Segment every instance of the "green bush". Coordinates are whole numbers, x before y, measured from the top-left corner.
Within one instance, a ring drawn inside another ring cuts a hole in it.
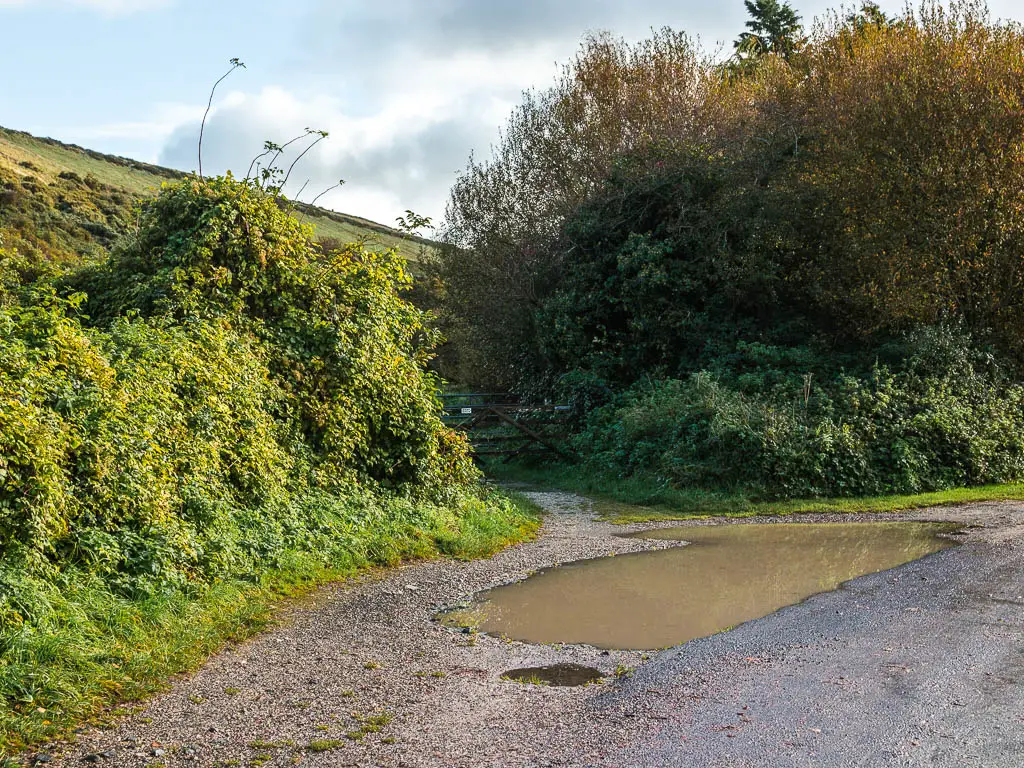
[[[435,338],[420,313],[400,295],[410,282],[396,253],[370,253],[353,244],[325,254],[279,200],[250,183],[224,178],[170,185],[143,213],[138,234],[118,245],[109,261],[62,278],[60,284],[31,272],[11,250],[0,251],[0,731],[0,747],[51,733],[33,713],[50,709],[49,722],[88,713],[121,691],[140,691],[180,663],[145,664],[131,656],[171,642],[168,625],[205,632],[202,605],[221,606],[219,594],[244,594],[249,583],[259,604],[261,585],[318,580],[363,565],[434,553],[481,554],[529,532],[533,521],[511,503],[481,490],[464,438],[442,425],[435,378],[425,370]],[[144,644],[142,650],[111,636],[119,632]],[[228,624],[211,636],[227,637]]]
[[[22,290],[21,307],[2,310],[0,351],[0,535],[10,543],[4,554],[43,566],[81,565],[124,592],[154,592],[260,568],[304,535],[304,496],[360,489],[441,504],[462,498],[476,477],[464,442],[440,423],[435,381],[424,369],[432,339],[418,312],[397,293],[409,283],[396,256],[347,249],[325,255],[312,245],[309,231],[252,183],[190,180],[168,188],[146,211],[138,236],[118,249],[110,261],[80,278],[92,294],[61,298],[39,283]],[[83,312],[91,312],[90,326],[83,326]]]
[[[318,487],[355,480],[394,489],[415,488],[441,495],[476,478],[463,446],[438,421],[437,381],[423,370],[437,336],[425,325],[423,314],[399,294],[411,285],[402,260],[393,252],[375,253],[353,245],[325,253],[312,243],[312,232],[256,186],[227,178],[206,181],[190,180],[170,187],[143,213],[140,233],[116,248],[109,262],[70,281],[90,296],[86,310],[98,326],[131,312],[143,317],[167,316],[178,322],[202,321],[223,323],[258,340],[265,347],[270,376],[284,396],[278,408],[288,414],[295,438],[311,450],[311,477]]]
[[[743,492],[764,499],[900,494],[1015,481],[1024,476],[1024,386],[1012,384],[994,363],[970,351],[969,342],[940,331],[922,335],[911,343],[920,353],[907,358],[898,371],[879,363],[860,376],[841,373],[820,381],[807,374],[800,379],[773,367],[729,375],[700,372],[689,377],[635,385],[615,402],[595,411],[575,444],[591,469],[602,474],[639,475],[677,487]]]
[[[560,238],[551,248],[564,270],[536,311],[537,365],[551,381],[568,372],[583,370],[620,389],[636,381],[639,374],[657,378],[683,375],[717,363],[741,341],[764,344],[806,342],[816,330],[774,265],[756,250],[766,219],[771,218],[772,197],[763,191],[736,189],[726,162],[705,152],[652,149],[625,157],[603,188],[565,220]]]

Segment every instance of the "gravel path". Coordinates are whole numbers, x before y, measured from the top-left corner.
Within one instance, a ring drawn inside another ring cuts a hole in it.
[[[646,658],[633,651],[604,652],[585,646],[535,646],[447,629],[430,620],[438,609],[457,604],[479,590],[525,577],[538,568],[582,558],[673,546],[673,542],[617,538],[614,534],[651,526],[617,527],[593,520],[591,503],[566,493],[530,494],[549,512],[541,538],[471,564],[439,560],[391,570],[321,591],[283,617],[278,628],[222,653],[110,730],[84,730],[73,745],[54,745],[44,756],[52,765],[153,766],[628,766],[1024,766],[1024,654],[1024,505],[988,504],[933,510],[897,519],[954,520],[970,525],[966,545],[884,573],[868,576],[739,628]],[[584,688],[541,687],[500,680],[504,670],[557,662],[586,663],[611,676],[620,667],[637,668],[634,674]],[[830,516],[802,516],[800,521],[827,521]]]
[[[652,766],[681,765],[727,767],[915,766],[941,768],[1019,768],[1024,765],[1024,506],[1017,504],[980,504],[957,508],[927,510],[908,519],[950,520],[985,527],[968,530],[965,544],[889,571],[854,579],[835,592],[822,594],[736,629],[665,652],[638,671],[625,687],[595,702],[597,709],[661,723],[613,754],[605,765]],[[645,693],[657,685],[659,694]]]

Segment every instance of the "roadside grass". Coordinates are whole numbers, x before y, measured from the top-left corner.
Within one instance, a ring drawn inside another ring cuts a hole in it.
[[[588,473],[575,466],[560,464],[493,464],[486,465],[485,471],[492,480],[507,483],[519,483],[585,494],[598,500],[595,510],[603,519],[618,524],[713,517],[711,516],[744,517],[817,513],[879,513],[989,501],[1024,500],[1024,483],[981,486],[905,495],[800,499],[773,501],[761,501],[740,493],[730,493],[693,489],[676,489],[647,478],[634,477],[622,478]]]
[[[534,536],[539,526],[539,510],[520,494],[504,494],[512,503],[476,508],[462,518],[444,517],[426,526],[405,528],[398,536],[393,528],[368,532],[347,561],[325,565],[314,553],[288,552],[280,561],[282,567],[262,574],[257,581],[225,581],[197,594],[181,593],[138,601],[115,594],[98,581],[78,574],[65,574],[59,583],[37,583],[38,590],[53,608],[54,619],[45,626],[0,626],[0,763],[36,744],[68,737],[73,728],[83,723],[102,725],[132,711],[121,706],[167,688],[169,676],[197,669],[207,658],[230,642],[248,638],[271,625],[277,612],[291,600],[308,594],[319,586],[345,579],[370,568],[443,555],[459,558],[482,557]]]

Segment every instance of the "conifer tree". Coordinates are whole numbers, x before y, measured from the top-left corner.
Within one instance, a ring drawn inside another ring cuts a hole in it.
[[[776,0],[743,0],[751,17],[745,24],[748,30],[742,33],[734,45],[741,60],[756,59],[770,53],[787,58],[799,50],[803,43],[801,19],[788,2]]]

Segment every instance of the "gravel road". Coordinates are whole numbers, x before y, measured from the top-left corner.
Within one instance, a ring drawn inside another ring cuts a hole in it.
[[[953,520],[968,525],[964,545],[881,574],[867,576],[759,620],[646,658],[635,651],[602,651],[584,646],[536,646],[443,628],[430,619],[438,609],[458,604],[479,590],[522,578],[542,567],[582,558],[673,546],[673,542],[617,538],[614,534],[651,526],[617,527],[593,520],[591,503],[566,493],[531,494],[549,512],[541,538],[478,562],[421,562],[320,591],[282,616],[278,628],[225,651],[111,729],[84,729],[74,744],[52,745],[40,755],[49,765],[146,766],[615,766],[1024,766],[1024,504],[982,504],[863,519]],[[610,676],[604,684],[578,688],[539,687],[500,679],[508,669],[556,663],[590,664]],[[799,521],[836,519],[810,514]]]

